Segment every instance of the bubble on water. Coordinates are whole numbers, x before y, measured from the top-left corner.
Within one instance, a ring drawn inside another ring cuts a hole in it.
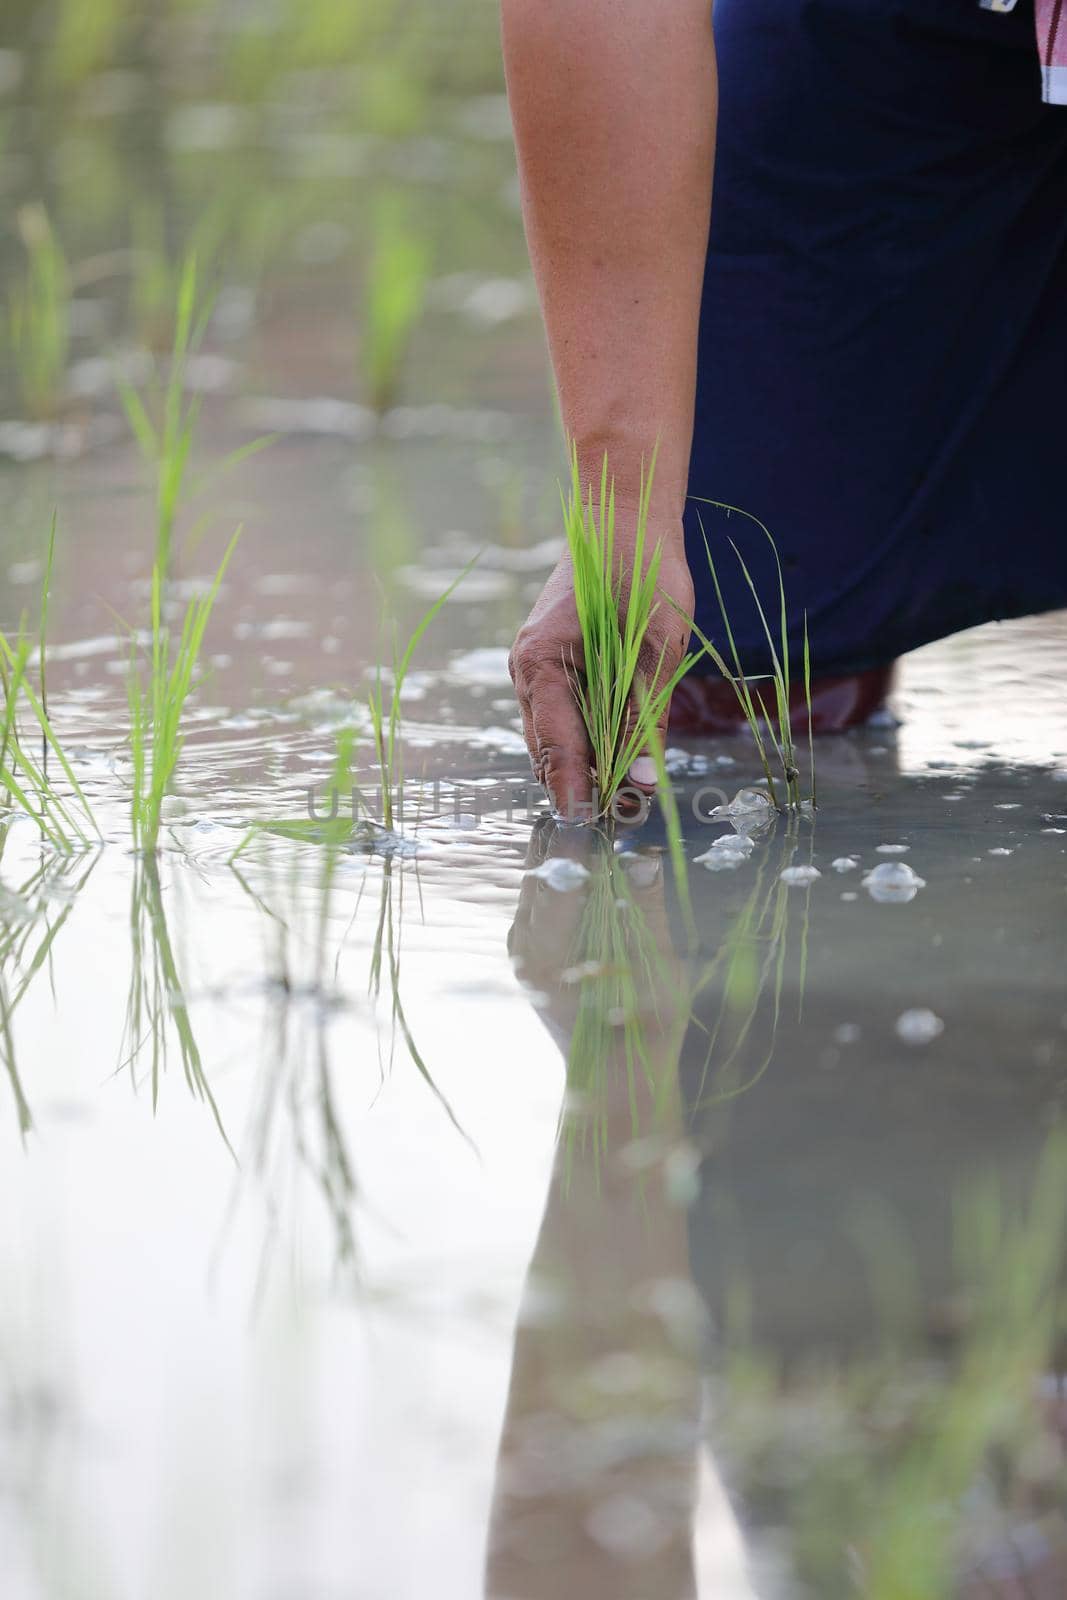
[[[711,812],[712,819],[745,819],[756,818],[769,821],[776,813],[776,809],[768,793],[760,789],[752,788],[744,788],[739,790],[727,805],[717,807]]]
[[[860,865],[859,858],[854,856],[843,856],[834,859],[831,864],[832,870],[840,874],[846,873],[855,869]]]
[[[988,856],[1001,857],[1009,856],[1014,853],[1014,847],[992,847],[987,852]]]
[[[6,924],[30,922],[34,916],[33,906],[20,894],[0,884],[0,920]]]
[[[1013,811],[1021,808],[1021,802],[1003,802],[995,804],[994,809],[1001,811]]]
[[[906,853],[910,848],[909,844],[895,843],[884,843],[876,846],[876,852],[881,854],[892,855],[897,855]]]
[[[909,864],[902,862],[886,862],[880,864],[865,875],[861,882],[873,899],[883,903],[906,903],[914,899],[919,889],[926,887],[926,882],[916,874]]]
[[[698,1147],[690,1141],[682,1141],[671,1150],[664,1165],[664,1181],[668,1202],[679,1209],[686,1209],[694,1203],[700,1194],[701,1186],[700,1172],[701,1156]]]
[[[590,959],[564,969],[560,976],[560,983],[566,985],[572,985],[605,975],[609,969],[604,963],[594,959]]]
[[[840,896],[840,900],[847,902],[854,902],[858,900],[858,894],[854,891],[850,891],[848,892],[843,892]]]
[[[821,876],[820,870],[812,865],[798,865],[785,868],[779,875],[781,881],[791,886],[804,886],[812,883]]]
[[[895,1025],[895,1030],[900,1040],[913,1045],[923,1045],[931,1042],[944,1032],[944,1022],[929,1008],[918,1007],[906,1011],[899,1016]]]
[[[621,856],[620,862],[631,884],[638,889],[649,888],[659,880],[661,867],[659,855],[633,852],[628,852]]]
[[[734,870],[747,860],[755,848],[755,841],[748,835],[736,833],[729,833],[716,838],[706,852],[694,859],[694,864],[702,864],[708,871]]]
[[[548,859],[535,868],[528,871],[525,875],[542,881],[550,888],[559,892],[567,892],[578,888],[590,878],[589,870],[582,864],[566,856],[556,856]]]
[[[861,1027],[854,1023],[843,1023],[834,1030],[833,1038],[836,1043],[842,1045],[850,1045],[858,1042],[861,1036]]]

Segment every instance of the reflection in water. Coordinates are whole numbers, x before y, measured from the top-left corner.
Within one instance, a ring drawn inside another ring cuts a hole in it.
[[[662,866],[657,856],[617,856],[595,836],[584,840],[591,875],[587,890],[560,892],[536,877],[526,877],[511,939],[512,954],[567,1060],[567,1095],[547,1203],[516,1333],[511,1382],[501,1443],[488,1569],[489,1595],[521,1600],[565,1594],[680,1600],[696,1593],[690,1545],[700,1421],[700,1352],[704,1324],[688,1279],[684,1210],[671,1190],[671,1159],[683,1138],[677,1060],[687,1015],[681,966],[674,955],[667,925]],[[544,856],[552,832],[542,829],[531,845],[531,867]]]
[[[136,1085],[139,1062],[146,1055],[153,1110],[158,1107],[161,1074],[165,1068],[171,1037],[176,1039],[183,1072],[190,1091],[208,1106],[224,1142],[230,1145],[194,1033],[170,931],[161,878],[159,855],[154,850],[134,856],[130,904],[130,980],[119,1067],[129,1069]],[[169,892],[172,899],[178,897],[179,876],[172,872]]]
[[[800,1107],[812,1069],[802,1049],[812,891],[791,889],[781,875],[802,845],[792,827],[761,847],[750,892],[716,919],[698,880],[699,927],[719,929],[718,947],[676,955],[661,859],[542,831],[532,842],[531,865],[581,849],[590,876],[565,893],[542,873],[524,880],[510,951],[567,1063],[567,1092],[545,1211],[515,1335],[512,1379],[500,1450],[488,1568],[490,1600],[556,1595],[690,1597],[713,1569],[714,1595],[937,1600],[1060,1594],[1067,1579],[1067,1456],[1054,1367],[1062,1328],[1062,1271],[1067,1235],[1067,1137],[1033,1126],[1021,1166],[1007,1146],[991,1164],[926,1173],[927,1213],[908,1214],[908,1124],[892,1129],[893,1168],[842,1184],[829,1163],[822,1174],[825,1218],[799,1197],[791,1221],[780,1208],[790,1185],[772,1177],[776,1140],[792,1138],[818,1184],[817,1150],[841,1152],[842,1118],[826,1103],[823,1130],[774,1106]],[[717,1532],[707,1572],[693,1537],[715,1512]],[[784,1298],[774,1287],[776,1255],[783,1278],[818,1271],[818,1293],[792,1280]],[[852,1254],[851,1285],[837,1287],[838,1232]],[[893,1120],[893,1105],[867,1092],[866,1115]],[[741,1511],[743,1535],[731,1521],[723,1480]],[[697,1462],[706,1448],[699,1508]]]
[[[34,1124],[32,1114],[19,1074],[13,1016],[38,974],[50,975],[52,947],[98,862],[98,855],[73,857],[42,850],[34,870],[15,887],[0,882],[0,1052],[14,1099],[19,1129],[24,1138]],[[8,841],[10,823],[0,822],[0,867]]]

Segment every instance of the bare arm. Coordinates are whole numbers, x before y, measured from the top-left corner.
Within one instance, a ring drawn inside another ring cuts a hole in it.
[[[698,323],[711,194],[717,92],[709,0],[502,0],[504,49],[527,231],[568,438],[574,440],[584,476],[597,478],[606,450],[623,514],[636,498],[641,467],[659,441],[652,523],[663,548],[663,589],[686,608],[692,603],[681,528],[692,433]],[[513,669],[535,768],[557,794],[588,795],[588,755],[560,660],[577,627],[566,564],[560,564],[516,642]],[[684,633],[669,605],[659,607],[654,660],[665,637]]]

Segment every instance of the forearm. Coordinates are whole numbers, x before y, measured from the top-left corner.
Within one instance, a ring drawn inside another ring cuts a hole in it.
[[[654,512],[657,521],[680,520],[685,495],[693,422],[698,324],[710,209],[717,91],[710,0],[502,0],[504,50],[529,248],[541,301],[567,436],[575,443],[584,475],[596,478],[606,450],[623,500],[635,493],[641,467],[659,441]]]

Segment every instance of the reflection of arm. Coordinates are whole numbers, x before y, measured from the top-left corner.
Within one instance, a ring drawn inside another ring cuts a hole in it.
[[[598,477],[603,451],[608,450],[622,499],[635,488],[642,455],[662,439],[656,478],[663,512],[681,520],[692,431],[698,321],[711,194],[716,88],[710,0],[502,0],[503,41],[530,253],[537,279],[566,429],[587,469]]]
[[[609,1063],[605,1132],[597,1179],[591,1142],[568,1149],[562,1136],[516,1335],[511,1380],[501,1441],[486,1590],[490,1600],[558,1600],[559,1596],[611,1595],[614,1600],[691,1600],[696,1592],[692,1565],[691,1532],[700,1408],[697,1319],[665,1319],[655,1286],[689,1281],[685,1210],[666,1199],[662,1161],[638,1177],[619,1160],[619,1149],[631,1140],[630,1104],[623,1064]],[[678,1114],[661,1109],[660,1131],[669,1139]],[[675,1073],[673,1058],[652,1069]]]
[[[489,1600],[540,1600],[609,1594],[616,1600],[690,1600],[695,1593],[691,1549],[691,1521],[700,1400],[698,1363],[699,1317],[665,1318],[656,1285],[671,1284],[673,1304],[689,1278],[685,1211],[669,1201],[663,1157],[682,1132],[676,1068],[683,1031],[671,982],[637,995],[644,1061],[629,1072],[622,1028],[586,1034],[574,1025],[579,985],[561,982],[561,966],[594,952],[577,939],[582,894],[558,894],[527,878],[512,938],[512,950],[525,979],[550,999],[541,1012],[568,1061],[568,1082],[586,1085],[585,1111],[561,1130],[543,1221],[516,1334],[511,1382],[501,1441],[488,1567]],[[661,876],[618,915],[629,933],[639,923],[662,952],[670,953]],[[638,1174],[621,1154],[638,1137],[652,1140],[660,1154]],[[624,1557],[617,1543],[636,1540]],[[575,1058],[584,1049],[595,1052],[595,1060]]]

